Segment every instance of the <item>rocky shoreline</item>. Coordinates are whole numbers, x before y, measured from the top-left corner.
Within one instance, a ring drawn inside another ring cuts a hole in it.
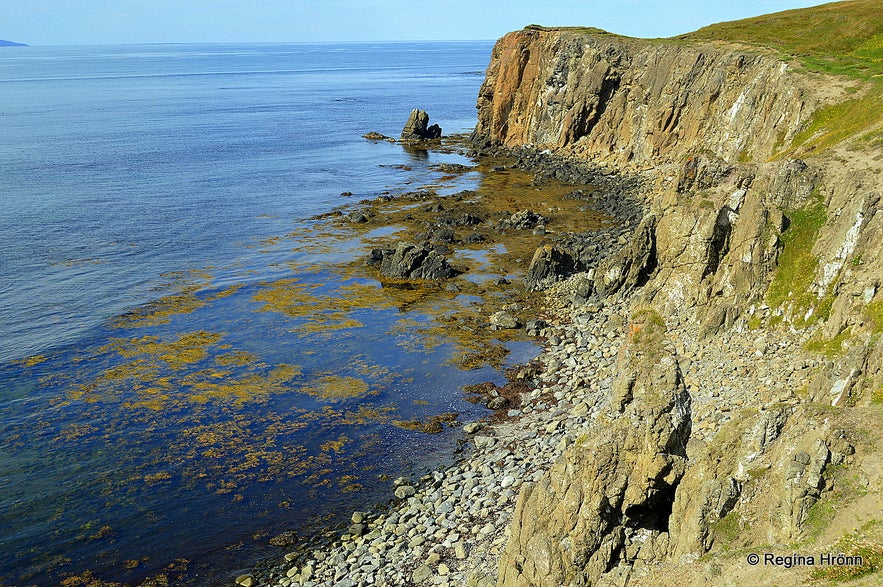
[[[387,510],[354,513],[348,531],[328,543],[288,554],[284,561],[265,573],[239,576],[238,585],[352,587],[374,585],[421,585],[489,587],[496,584],[500,558],[510,538],[510,527],[521,487],[538,483],[569,448],[601,433],[597,417],[609,408],[618,371],[617,366],[633,316],[628,300],[613,301],[602,306],[570,303],[579,284],[579,275],[556,284],[546,292],[547,309],[556,315],[540,332],[546,344],[537,362],[533,389],[523,395],[521,408],[505,410],[506,417],[496,422],[470,422],[462,426],[469,440],[468,449],[455,465],[425,475],[418,480],[398,479],[389,487],[393,497]],[[749,330],[729,332],[713,341],[700,341],[694,324],[669,324],[667,338],[673,345],[692,401],[693,441],[709,442],[735,415],[746,409],[772,414],[778,409],[801,402],[793,395],[763,399],[772,378],[784,378],[796,389],[805,384],[818,359],[801,350],[808,334],[757,335]],[[697,393],[700,381],[703,388],[716,390],[707,395]],[[765,358],[761,369],[753,369],[759,357]]]
[[[454,465],[412,480],[402,477],[390,485],[390,503],[373,511],[353,512],[350,525],[298,545],[280,562],[236,578],[236,585],[278,587],[350,587],[374,585],[466,585],[476,587],[496,586],[506,548],[513,548],[512,527],[527,492],[521,490],[548,480],[554,464],[565,460],[575,446],[604,440],[627,366],[622,365],[635,330],[634,311],[642,306],[640,296],[627,288],[610,295],[585,286],[598,280],[591,269],[557,277],[543,284],[526,331],[543,342],[543,352],[535,362],[509,374],[519,397],[491,406],[498,411],[482,421],[461,423],[467,442]],[[769,446],[789,418],[800,414],[806,401],[831,400],[813,396],[813,380],[825,358],[805,349],[819,328],[774,330],[752,328],[749,321],[769,318],[772,310],[762,305],[726,328],[672,314],[667,320],[664,345],[689,402],[688,453],[699,461],[715,442],[729,440],[728,426],[745,427],[742,447]],[[592,235],[557,234],[553,244],[574,248],[573,243],[588,243],[585,250],[610,256],[635,253],[633,244],[643,222],[640,200],[634,197],[648,178],[605,176],[580,164],[523,149],[515,152],[517,167],[613,187],[606,197],[593,193],[593,202],[621,215],[622,222]],[[647,531],[624,522],[622,551],[611,561],[605,580],[612,585],[665,568],[644,545]],[[848,462],[853,445],[834,436],[827,457],[817,463],[809,456],[806,465],[820,475],[833,458]],[[796,523],[806,519],[808,509],[829,486],[823,486],[814,495],[797,497]],[[675,538],[654,528],[651,543],[664,551]],[[596,265],[605,259],[593,258],[589,265]],[[603,239],[604,247],[590,248]],[[809,398],[799,395],[809,389]]]
[[[270,562],[235,578],[234,584],[246,586],[337,585],[490,585],[495,572],[519,489],[525,483],[534,483],[580,434],[612,380],[614,357],[623,332],[622,304],[605,308],[596,315],[585,315],[575,324],[569,314],[571,303],[580,293],[580,275],[543,293],[544,320],[535,315],[511,325],[497,325],[503,310],[488,317],[491,331],[518,327],[545,345],[540,359],[507,373],[511,383],[504,388],[466,390],[495,411],[481,421],[461,423],[465,436],[456,464],[412,480],[402,476],[390,485],[391,501],[374,512],[353,512],[351,526],[300,539],[279,564]],[[641,216],[640,178],[606,175],[579,162],[523,149],[514,150],[481,148],[468,152],[474,160],[488,162],[491,174],[517,169],[544,178],[596,189],[575,189],[565,198],[581,201],[616,221],[584,233],[550,231],[547,240],[572,252],[586,266],[591,266],[626,245]],[[392,200],[388,196],[372,200],[364,200],[322,216],[358,228]],[[393,278],[423,277],[440,280],[453,276],[432,249],[427,249],[432,262],[412,273],[390,274]],[[375,249],[373,264],[397,267],[408,253],[400,243],[385,256]],[[458,197],[422,194],[423,201],[440,202],[456,216]],[[522,284],[501,283],[507,302],[521,299]],[[504,234],[507,228],[518,228],[504,219],[499,224]],[[525,285],[542,289],[558,278],[543,283]],[[592,378],[578,376],[579,372],[594,373]],[[533,231],[537,221],[526,227]]]
[[[869,78],[844,93],[845,70],[822,74],[798,41],[786,52],[757,50],[755,43],[627,39],[592,29],[528,27],[499,39],[478,98],[478,123],[470,141],[476,156],[509,158],[489,167],[501,176],[524,167],[541,176],[595,186],[558,195],[587,204],[566,210],[529,199],[538,181],[522,191],[519,209],[464,210],[481,222],[458,224],[439,242],[416,253],[446,255],[451,242],[477,242],[511,230],[536,236],[513,243],[507,266],[525,272],[534,300],[494,320],[503,329],[531,320],[530,333],[546,341],[537,365],[521,372],[524,386],[494,421],[464,425],[472,449],[454,465],[412,482],[401,478],[388,508],[354,515],[348,531],[320,548],[294,552],[268,575],[240,577],[239,584],[276,586],[463,585],[474,587],[785,584],[848,580],[853,585],[877,585],[883,562],[883,479],[880,410],[883,403],[883,330],[880,143],[869,140],[877,125],[880,86]],[[804,552],[853,554],[863,561],[850,568],[779,567],[751,562]],[[855,1],[804,13],[834,22],[828,11],[859,20],[873,4]],[[374,258],[382,266],[403,265],[409,251],[389,247]],[[590,207],[620,220],[573,229]],[[501,207],[514,199],[503,181],[484,200]],[[864,104],[869,117],[846,125],[854,104]],[[860,44],[872,37],[842,24],[842,32]],[[448,267],[433,256],[430,269],[443,277]],[[557,213],[555,234],[547,234],[547,213]],[[365,202],[365,221],[378,212]],[[430,203],[427,213],[450,212]]]
[[[390,485],[390,504],[373,512],[353,512],[350,525],[296,546],[280,563],[237,577],[235,584],[245,586],[360,587],[370,585],[495,585],[501,556],[509,540],[517,498],[522,486],[536,484],[572,445],[598,432],[596,418],[609,404],[634,305],[627,294],[608,298],[584,290],[592,272],[572,272],[543,284],[541,320],[531,320],[526,329],[545,343],[541,354],[535,363],[513,371],[510,378],[524,385],[518,399],[496,405],[497,413],[481,421],[462,424],[467,444],[455,464],[413,480],[402,477]],[[775,336],[767,332],[760,336],[747,329],[729,331],[712,343],[702,336],[698,324],[676,322],[668,325],[668,333],[693,402],[694,438],[709,441],[738,411],[798,402],[794,395],[762,399],[773,381],[785,376],[792,389],[802,386],[818,361],[800,350],[810,333]],[[585,250],[608,257],[627,247],[642,218],[638,194],[643,178],[606,176],[577,162],[524,149],[515,151],[474,151],[474,157],[515,156],[513,166],[547,176],[607,187],[593,194],[592,203],[621,218],[617,226],[591,234],[560,234],[554,242],[578,250],[573,243],[582,243]],[[701,387],[716,390],[706,397],[695,393]],[[759,357],[765,357],[761,369],[753,369]],[[604,259],[595,257],[587,261],[592,267]],[[342,215],[348,222],[357,212]]]

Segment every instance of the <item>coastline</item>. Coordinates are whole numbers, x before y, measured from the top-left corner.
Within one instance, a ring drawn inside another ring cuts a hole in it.
[[[617,380],[627,376],[623,356],[627,356],[636,312],[643,306],[639,291],[584,297],[584,283],[592,273],[577,272],[542,289],[532,310],[542,326],[532,332],[543,345],[538,359],[509,373],[512,379],[523,379],[530,389],[520,392],[520,405],[504,408],[478,422],[462,422],[466,441],[456,463],[413,480],[402,477],[389,484],[389,501],[372,511],[354,512],[350,523],[294,548],[278,561],[233,577],[228,585],[280,587],[304,586],[417,585],[488,587],[498,584],[498,572],[513,542],[513,521],[525,514],[533,490],[556,475],[552,465],[567,461],[568,454],[606,442],[610,417],[615,417]],[[741,323],[730,329],[709,329],[706,324],[676,314],[665,319],[665,343],[692,402],[688,455],[699,463],[719,443],[731,442],[732,429],[742,429],[746,422],[811,421],[814,411],[799,395],[824,360],[806,348],[819,329],[757,331]],[[623,219],[621,237],[612,240],[617,246],[608,256],[628,248],[640,224],[643,187],[651,183],[651,177],[610,176],[569,160],[525,149],[491,151],[492,158],[505,152],[521,160],[517,165],[540,161],[533,171],[612,182],[613,203],[626,193],[633,199],[626,209],[634,214]],[[606,576],[611,586],[641,577],[679,581],[704,580],[713,582],[717,567],[710,563],[687,572],[675,561],[662,563],[646,552],[642,528],[626,530],[625,546],[618,564]],[[747,444],[767,442],[763,427],[744,431]],[[778,454],[772,451],[759,458],[757,467],[769,467]],[[669,547],[657,538],[653,544],[660,549]]]
[[[485,315],[496,306],[517,308],[520,327],[541,345],[539,358],[506,372],[514,391],[505,394],[510,400],[479,421],[457,422],[465,434],[454,465],[431,471],[417,479],[400,477],[389,484],[389,501],[372,511],[353,512],[350,524],[301,538],[283,558],[237,574],[228,584],[247,586],[337,585],[492,585],[520,488],[538,481],[569,446],[585,432],[613,381],[615,357],[627,322],[627,306],[622,303],[585,306],[578,293],[584,272],[562,282],[540,284],[532,294],[522,284],[500,279],[496,293],[484,302]],[[641,177],[617,176],[579,161],[525,149],[470,148],[469,155],[490,176],[515,171],[570,186],[569,200],[579,200],[610,220],[584,233],[556,232],[554,222],[549,224],[548,242],[568,244],[597,262],[626,246],[642,215]],[[381,223],[393,224],[396,220],[382,210],[391,204],[389,198],[352,203],[321,216],[356,231],[377,230],[375,226],[365,226],[361,217],[382,218]],[[427,210],[458,201],[457,194],[431,195],[418,189],[417,193]],[[474,398],[486,403],[504,389],[491,385],[490,395]],[[575,297],[585,313],[575,319],[570,313]],[[453,203],[454,215],[466,209]],[[523,272],[530,261],[519,257]],[[526,296],[534,296],[532,305],[526,303]]]

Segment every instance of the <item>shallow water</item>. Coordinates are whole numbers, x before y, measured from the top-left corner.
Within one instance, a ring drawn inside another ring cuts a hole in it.
[[[372,129],[394,136],[412,107],[421,106],[448,132],[468,129],[474,123],[474,102],[490,43],[201,46],[24,48],[0,54],[0,114],[6,138],[0,145],[0,439],[0,584],[55,584],[70,576],[134,583],[163,573],[175,584],[211,584],[226,580],[239,568],[283,551],[267,543],[275,534],[330,524],[334,516],[389,496],[388,476],[421,472],[450,460],[460,434],[454,427],[430,436],[402,424],[451,411],[465,421],[486,413],[463,399],[462,385],[503,378],[490,366],[464,372],[455,364],[457,355],[473,349],[440,318],[470,307],[475,297],[412,288],[383,287],[360,267],[368,242],[345,230],[304,219],[352,199],[402,190],[442,179],[437,163],[465,162],[458,156],[366,141],[359,136]],[[508,342],[511,362],[525,361],[537,351],[530,343]],[[460,189],[481,178],[474,172],[447,183]],[[390,236],[391,228],[368,234],[368,240]]]

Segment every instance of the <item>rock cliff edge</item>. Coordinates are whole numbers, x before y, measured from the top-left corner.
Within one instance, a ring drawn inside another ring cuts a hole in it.
[[[783,544],[814,551],[858,533],[881,553],[879,475],[867,473],[881,463],[880,448],[864,441],[879,422],[883,400],[883,228],[880,123],[880,76],[822,72],[782,50],[724,40],[683,39],[643,40],[626,38],[591,29],[549,29],[534,26],[505,35],[496,45],[478,100],[478,123],[472,138],[478,149],[553,154],[601,171],[638,177],[646,212],[621,250],[576,277],[591,283],[580,311],[623,302],[637,312],[622,348],[611,393],[586,432],[537,483],[523,486],[497,576],[499,587],[536,585],[715,584],[767,580],[744,564],[744,553]],[[685,348],[722,345],[722,358],[730,336],[760,340],[755,354],[738,358],[761,364],[776,341],[800,339],[799,350],[782,360],[782,379],[769,378],[760,391],[727,406],[712,382],[686,377]],[[850,535],[824,507],[845,507],[850,490],[857,501]],[[711,402],[736,416],[705,421],[690,410],[694,402]],[[818,14],[855,7],[874,9],[871,1],[824,6]],[[873,30],[857,46],[880,44],[881,31]],[[857,584],[876,584],[879,574],[857,573]],[[676,324],[680,346],[669,340],[665,324]],[[690,434],[701,425],[702,439]]]

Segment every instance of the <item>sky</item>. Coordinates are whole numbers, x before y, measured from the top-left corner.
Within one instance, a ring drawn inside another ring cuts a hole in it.
[[[550,0],[255,0],[0,0],[0,38],[35,45],[73,45],[150,43],[257,42],[313,42],[411,40],[491,40],[532,23],[550,26],[593,26],[620,34],[642,37],[666,37],[691,31],[708,24],[825,3],[809,0]]]

